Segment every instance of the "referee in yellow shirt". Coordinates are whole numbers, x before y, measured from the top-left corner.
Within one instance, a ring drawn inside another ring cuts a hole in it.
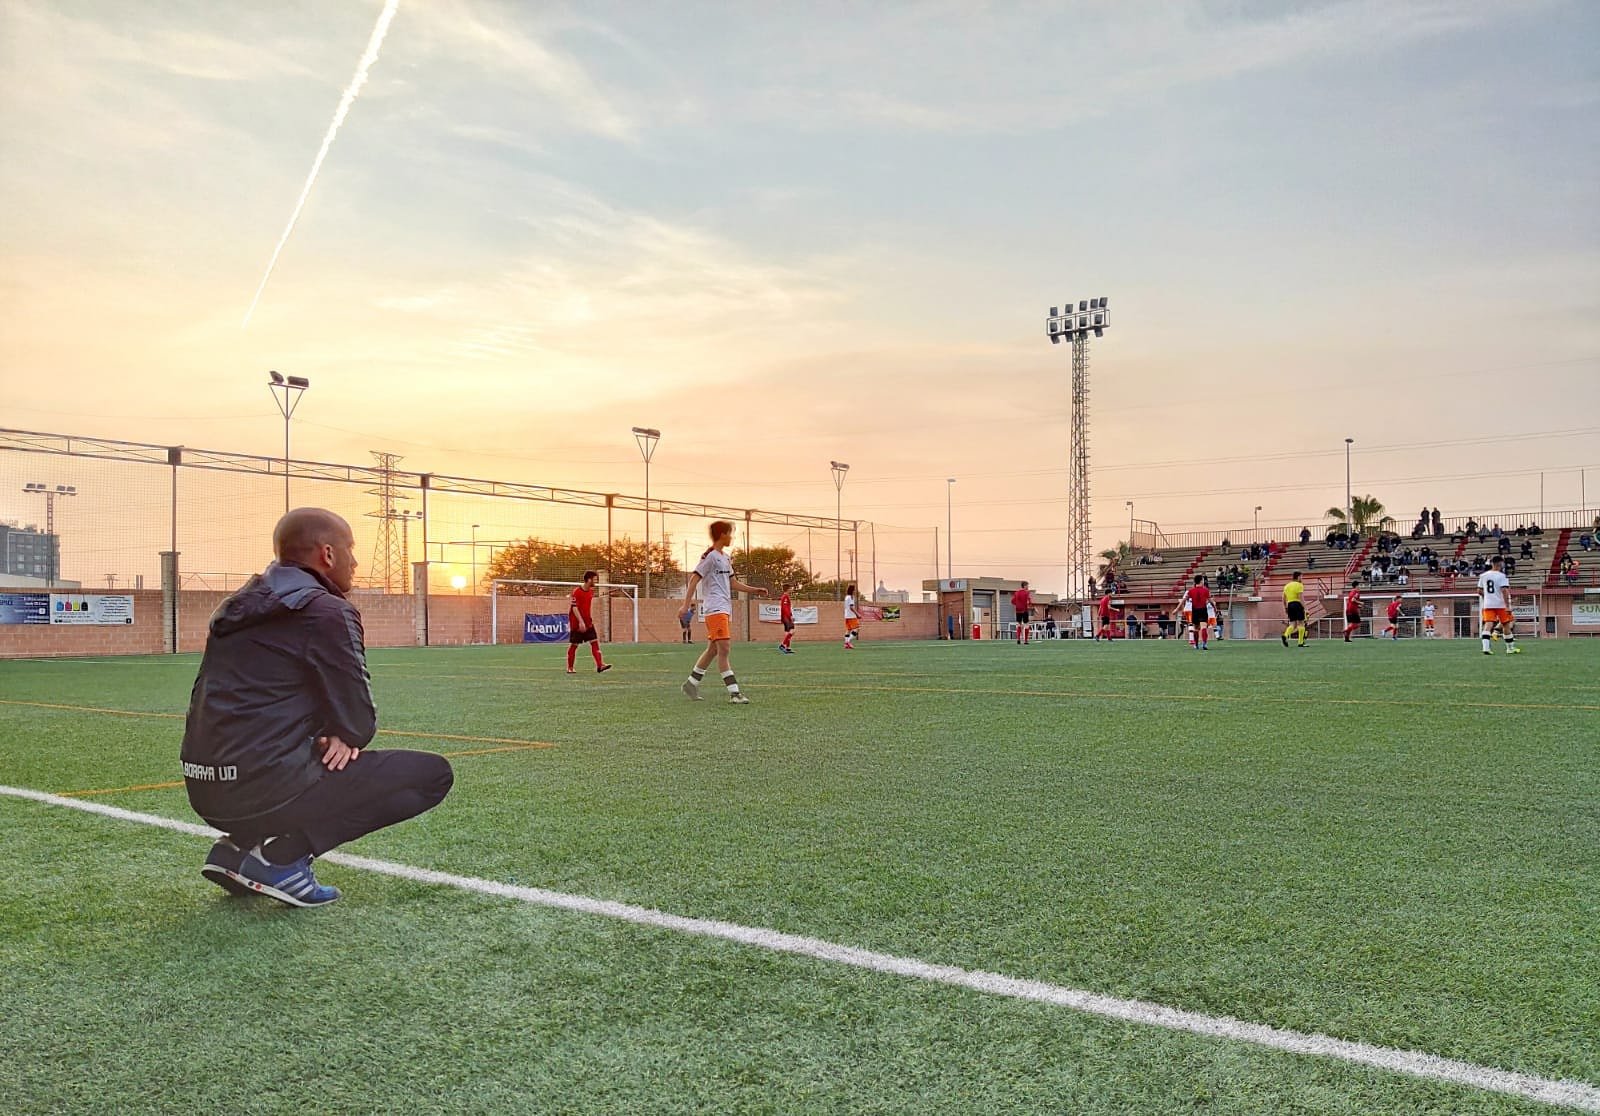
[[[1281,637],[1284,646],[1288,648],[1290,636],[1298,631],[1298,646],[1305,647],[1307,635],[1305,607],[1302,600],[1304,589],[1300,571],[1295,571],[1284,587],[1283,593],[1288,623]]]

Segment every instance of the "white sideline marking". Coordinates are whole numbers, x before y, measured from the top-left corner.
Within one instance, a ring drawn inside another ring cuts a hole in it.
[[[1548,1079],[1418,1052],[1372,1045],[1167,1007],[1149,1002],[1117,998],[1073,988],[886,954],[758,927],[680,916],[630,904],[458,875],[342,853],[329,853],[319,859],[344,866],[405,879],[699,936],[977,991],[982,993],[1061,1006],[1090,1015],[1257,1045],[1278,1050],[1341,1060],[1426,1079],[1433,1079],[1590,1112],[1600,1112],[1600,1087],[1581,1081]],[[0,785],[0,794],[208,838],[220,835],[210,827],[33,790]]]

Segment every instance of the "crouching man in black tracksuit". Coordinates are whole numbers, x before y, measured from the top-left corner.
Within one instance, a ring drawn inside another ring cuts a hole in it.
[[[367,751],[377,729],[359,611],[345,599],[357,568],[352,531],[345,519],[324,509],[300,508],[285,514],[274,529],[275,562],[223,602],[211,619],[204,655],[191,698],[181,752],[183,773],[191,806],[209,824],[228,835],[216,842],[201,869],[206,877],[234,894],[262,893],[294,906],[319,906],[339,898],[339,890],[316,882],[310,858],[368,833],[421,814],[444,800],[454,778],[447,759],[431,753],[397,750]]]

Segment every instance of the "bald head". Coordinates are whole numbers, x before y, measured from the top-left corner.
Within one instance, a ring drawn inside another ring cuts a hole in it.
[[[305,507],[292,510],[281,517],[274,529],[273,538],[274,553],[279,561],[315,565],[315,558],[325,545],[339,549],[350,547],[353,543],[353,535],[349,524],[340,516],[326,509]]]

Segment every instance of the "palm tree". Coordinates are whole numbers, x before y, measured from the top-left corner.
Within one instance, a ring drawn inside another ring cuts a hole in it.
[[[1099,568],[1098,577],[1103,582],[1109,572],[1126,568],[1130,563],[1132,556],[1132,549],[1128,541],[1120,541],[1116,547],[1102,551],[1099,556],[1106,560]]]
[[[1346,509],[1336,507],[1330,508],[1325,514],[1339,524],[1348,526],[1353,534],[1362,535],[1371,527],[1385,528],[1395,523],[1393,517],[1386,515],[1383,503],[1370,495],[1354,497],[1347,522]]]

